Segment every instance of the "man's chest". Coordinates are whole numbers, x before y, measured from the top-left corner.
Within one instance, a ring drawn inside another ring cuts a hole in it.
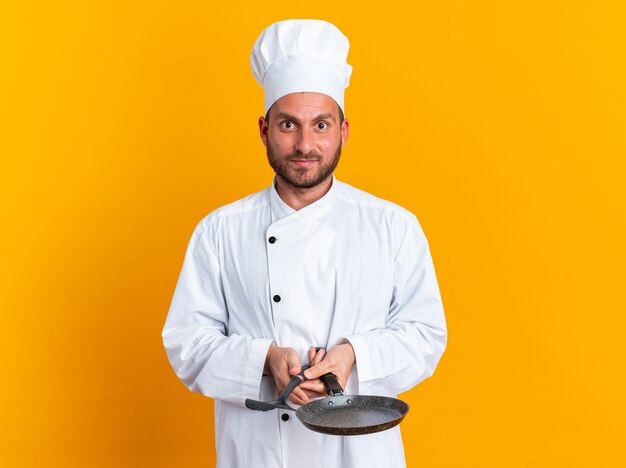
[[[389,240],[378,230],[347,221],[330,224],[294,221],[254,226],[248,226],[244,229],[228,230],[222,233],[220,249],[220,271],[225,298],[233,328],[246,327],[253,311],[255,321],[259,317],[274,327],[286,324],[296,334],[302,331],[327,327],[318,325],[331,321],[336,309],[350,311],[363,301],[387,303],[391,290],[393,270],[393,256]]]

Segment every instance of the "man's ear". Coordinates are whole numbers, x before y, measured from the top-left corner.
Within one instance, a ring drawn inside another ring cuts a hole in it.
[[[342,148],[346,143],[348,138],[349,132],[349,122],[346,118],[342,123],[340,131],[341,131],[342,143]]]
[[[262,116],[258,120],[260,136],[262,140],[264,145],[267,146],[267,140],[268,124],[264,117]]]

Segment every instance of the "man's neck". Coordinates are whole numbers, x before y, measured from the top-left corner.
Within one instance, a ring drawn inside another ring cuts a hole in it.
[[[290,185],[279,176],[276,176],[276,182],[275,187],[278,194],[285,203],[296,211],[301,209],[315,202],[323,197],[330,189],[333,181],[332,175],[316,186],[309,188],[301,188]]]

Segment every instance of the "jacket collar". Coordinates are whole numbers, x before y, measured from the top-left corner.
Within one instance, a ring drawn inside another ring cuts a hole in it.
[[[311,204],[299,210],[293,209],[282,200],[276,189],[276,178],[275,176],[273,182],[269,190],[271,215],[272,219],[272,223],[288,218],[304,220],[319,220],[331,210],[337,195],[339,183],[333,173],[331,186],[329,190],[323,197]]]

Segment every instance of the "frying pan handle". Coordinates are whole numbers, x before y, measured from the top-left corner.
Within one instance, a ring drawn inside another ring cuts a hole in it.
[[[338,381],[336,377],[333,373],[327,373],[323,375],[322,374],[321,379],[325,386],[329,396],[333,396],[344,395],[344,391]]]

